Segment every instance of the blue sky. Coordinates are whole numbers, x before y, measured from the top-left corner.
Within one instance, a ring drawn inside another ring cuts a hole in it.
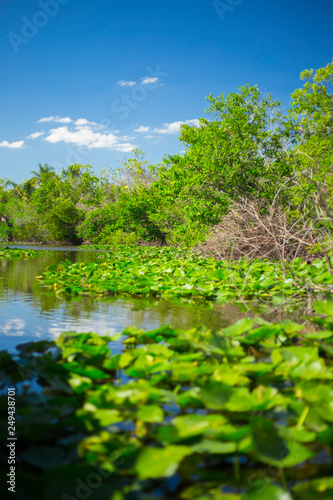
[[[53,165],[57,171],[73,163],[91,164],[97,172],[107,167],[119,168],[122,160],[130,158],[133,147],[143,148],[151,162],[159,162],[165,154],[179,153],[183,147],[178,138],[181,122],[195,123],[207,107],[206,96],[236,91],[238,86],[248,83],[257,84],[262,91],[270,92],[287,107],[291,91],[300,85],[299,74],[303,69],[320,67],[332,61],[333,53],[333,2],[329,0],[272,0],[158,0],[117,2],[108,0],[18,0],[0,3],[1,34],[0,77],[0,178],[10,178],[19,183],[38,167],[38,163]]]

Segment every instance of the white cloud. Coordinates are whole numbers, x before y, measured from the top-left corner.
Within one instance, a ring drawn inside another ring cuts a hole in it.
[[[72,121],[72,119],[68,117],[52,116],[48,117],[42,118],[39,120],[38,119],[38,123],[50,122],[65,123],[71,123]]]
[[[139,128],[134,130],[135,132],[142,133],[148,132],[150,129],[150,127],[148,126],[140,126]]]
[[[154,84],[158,82],[158,77],[151,77],[148,76],[140,78],[140,83],[141,85],[145,85]],[[137,81],[131,81],[123,80],[119,80],[118,83],[119,85],[124,87],[127,86],[135,86],[137,83]]]
[[[129,81],[121,80],[117,82],[119,83],[118,84],[122,86],[132,86],[136,85],[137,82],[135,81]]]
[[[125,135],[121,137],[121,140],[131,140],[136,139],[134,138],[136,137]]]
[[[199,121],[198,119],[194,119],[192,120],[182,121],[178,121],[171,123],[167,123],[163,124],[161,128],[156,128],[155,127],[154,132],[164,134],[171,134],[178,133],[180,130],[181,125],[186,124],[197,126],[199,126]]]
[[[158,82],[158,77],[144,77],[142,78],[141,79],[141,84],[144,85],[156,83]]]
[[[10,143],[7,141],[3,141],[0,143],[0,147],[10,148],[13,149],[21,149],[25,147],[24,142],[22,139],[21,141],[17,141],[12,143]]]
[[[4,322],[0,327],[0,332],[7,336],[22,336],[24,335],[24,331],[26,324],[24,320],[17,318],[13,319],[11,319]]]
[[[84,118],[80,118],[75,121],[75,126],[78,127],[84,127],[86,126],[98,128],[103,128],[104,126],[99,124],[96,122],[91,122]]]
[[[44,131],[40,131],[42,132],[37,132],[33,133],[26,137],[28,139],[36,139],[42,136],[43,134],[44,136]]]
[[[146,139],[155,139],[159,137],[157,136],[151,135],[147,135],[143,137]]]
[[[111,149],[117,151],[128,152],[135,148],[136,146],[129,143],[120,143],[118,138],[112,132],[106,133],[94,132],[91,128],[87,127],[77,130],[70,130],[65,126],[49,130],[49,134],[44,140],[50,143],[54,143],[65,142],[80,147],[86,147],[90,149],[105,148]]]

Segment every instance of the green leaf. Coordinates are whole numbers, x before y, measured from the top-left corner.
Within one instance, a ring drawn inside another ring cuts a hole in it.
[[[289,492],[284,491],[283,489],[275,485],[269,483],[265,481],[261,481],[256,484],[247,491],[241,498],[241,500],[292,500],[292,497]]]
[[[316,301],[314,305],[314,307],[315,311],[319,314],[331,316],[333,316],[333,301]]]
[[[138,411],[136,415],[138,420],[140,420],[144,422],[152,423],[157,422],[162,422],[164,417],[164,415],[163,411],[159,406],[155,405],[143,405]]]
[[[333,336],[333,332],[328,330],[324,330],[326,331],[321,331],[308,333],[304,334],[304,336],[305,338],[310,340],[325,339],[330,338]]]
[[[191,448],[184,446],[171,446],[164,448],[155,448],[147,447],[141,452],[135,465],[135,469],[141,479],[168,477],[172,476],[176,471],[183,458],[194,453]]]
[[[325,499],[333,498],[333,477],[323,477],[314,480],[299,484],[293,487],[293,491],[298,495],[303,495],[298,498],[308,498],[307,494],[311,492],[313,493],[313,497],[309,496],[311,500],[319,497]],[[324,496],[320,495],[324,494]]]
[[[243,318],[237,322],[233,325],[224,329],[223,331],[225,335],[235,336],[240,335],[251,329],[253,325],[253,321],[251,319],[247,318]]]
[[[232,442],[226,442],[216,441],[205,439],[190,447],[197,453],[222,454],[230,454],[236,452],[237,448],[237,444]]]
[[[281,462],[288,454],[288,449],[287,442],[279,435],[277,427],[269,420],[263,417],[258,416],[253,418],[251,424],[251,432],[256,455],[262,460],[267,463],[274,463]]]

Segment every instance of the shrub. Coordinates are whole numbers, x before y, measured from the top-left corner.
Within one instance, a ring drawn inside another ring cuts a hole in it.
[[[138,235],[135,233],[126,233],[121,229],[115,230],[110,226],[106,226],[100,233],[98,237],[94,238],[94,243],[98,243],[102,244],[113,245],[127,244],[129,245],[138,243],[139,239]]]

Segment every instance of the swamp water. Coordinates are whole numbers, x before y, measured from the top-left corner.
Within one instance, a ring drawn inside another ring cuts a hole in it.
[[[228,326],[244,316],[235,305],[217,305],[210,303],[205,305],[177,303],[163,300],[109,296],[95,298],[85,297],[65,298],[57,295],[36,279],[48,266],[57,264],[66,258],[74,262],[95,261],[97,252],[70,247],[33,246],[14,245],[10,248],[27,248],[37,250],[53,250],[53,254],[26,258],[18,258],[0,261],[0,349],[14,352],[17,345],[31,341],[56,339],[63,331],[93,332],[103,335],[112,335],[120,332],[127,327],[133,325],[146,330],[157,328],[162,325],[169,324],[176,328],[188,329],[202,325],[212,329],[218,329]],[[121,341],[118,346],[113,344],[113,352],[121,349]]]
[[[127,338],[108,345],[99,336],[121,332],[127,326],[134,325],[145,330],[167,324],[184,329],[202,325],[217,330],[232,324],[245,315],[232,305],[197,304],[118,297],[78,297],[67,299],[44,286],[36,279],[48,266],[57,264],[65,258],[75,262],[96,260],[96,252],[65,248],[33,258],[1,260],[0,301],[0,326],[1,348],[14,352],[17,345],[28,341],[57,338],[62,331],[94,332],[98,335],[63,335],[59,342],[67,353],[39,370],[38,387],[30,370],[36,357],[43,362],[58,353],[45,342],[23,346],[11,357],[3,353],[2,363],[12,384],[23,383],[17,394],[19,424],[17,497],[27,500],[44,499],[52,500],[82,498],[78,493],[78,483],[85,486],[94,471],[103,469],[103,476],[91,497],[97,500],[159,498],[171,499],[228,498],[238,500],[326,500],[333,498],[332,465],[332,373],[330,331],[316,332],[312,341],[303,334],[294,342],[301,325],[262,325],[257,328],[247,319],[225,333],[223,340],[217,332],[193,331],[184,338],[171,328],[161,328],[149,335],[136,330],[128,331]],[[319,340],[322,347],[321,351],[308,347]],[[0,458],[0,464],[7,462],[7,450]],[[46,387],[39,397],[39,387]],[[240,341],[232,341],[236,334]]]

